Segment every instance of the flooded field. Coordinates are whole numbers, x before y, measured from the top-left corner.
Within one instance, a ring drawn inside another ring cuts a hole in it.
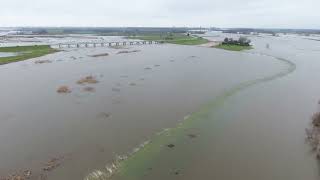
[[[0,57],[9,57],[14,56],[17,54],[15,53],[10,53],[0,52]]]
[[[296,36],[277,37],[264,36],[251,38],[256,49],[245,52],[230,52],[212,48],[163,44],[164,45],[131,46],[126,49],[119,49],[107,47],[68,49],[42,57],[29,60],[0,66],[1,93],[0,98],[0,178],[19,171],[32,172],[30,179],[69,180],[83,179],[88,175],[98,169],[104,171],[106,165],[112,163],[118,155],[124,155],[148,140],[154,149],[151,153],[138,153],[125,161],[123,171],[115,175],[114,179],[215,179],[226,180],[238,179],[255,180],[299,180],[303,179],[314,180],[319,179],[319,169],[316,161],[305,141],[304,129],[308,126],[309,120],[316,107],[319,98],[320,86],[313,80],[320,75],[320,42]],[[207,34],[209,39],[224,38],[219,34]],[[156,135],[171,127],[169,136]],[[182,131],[177,128],[182,122]]]

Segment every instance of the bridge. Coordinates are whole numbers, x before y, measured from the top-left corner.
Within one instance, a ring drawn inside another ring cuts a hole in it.
[[[62,43],[50,45],[53,48],[80,48],[97,47],[105,47],[120,46],[137,45],[146,45],[157,44],[164,43],[161,41],[122,41],[120,42],[80,42],[66,43]]]

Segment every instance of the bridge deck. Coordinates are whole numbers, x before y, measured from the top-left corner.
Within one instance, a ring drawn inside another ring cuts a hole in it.
[[[88,42],[70,43],[63,43],[51,45],[51,47],[56,48],[78,48],[97,47],[120,46],[137,45],[147,45],[163,43],[164,42],[154,41],[123,41],[121,42]]]

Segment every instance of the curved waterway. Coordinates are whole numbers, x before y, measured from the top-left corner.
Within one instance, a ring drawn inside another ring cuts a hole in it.
[[[109,48],[105,47],[69,49],[38,58],[0,66],[1,91],[0,96],[0,179],[16,172],[32,172],[31,180],[36,180],[44,176],[49,180],[77,180],[89,177],[107,179],[111,173],[113,179],[208,179],[231,180],[235,179],[256,180],[317,180],[319,172],[315,158],[309,151],[309,146],[304,144],[304,128],[308,126],[310,116],[316,109],[320,88],[314,79],[320,76],[319,50],[320,43],[295,37],[258,37],[252,36],[255,49],[245,52],[232,52],[209,48],[172,45],[131,46],[126,49]],[[95,77],[98,83],[82,85],[76,82],[89,75]],[[66,94],[59,94],[56,89],[61,86],[68,86],[72,92]],[[118,53],[121,51],[134,51],[134,53]],[[266,43],[270,44],[270,49],[266,49]],[[38,64],[38,60],[49,63]],[[108,53],[108,56],[95,56]],[[104,168],[107,163],[116,162],[111,164]],[[48,163],[54,165],[47,168]]]
[[[165,129],[164,131],[159,133],[152,139],[143,143],[132,152],[124,156],[118,156],[116,161],[109,165],[107,165],[105,170],[92,172],[86,179],[88,180],[95,179],[126,179],[130,180],[153,179],[175,179],[186,170],[192,173],[195,160],[205,149],[212,149],[207,147],[213,137],[214,125],[213,123],[216,118],[216,112],[224,103],[230,97],[241,91],[256,85],[268,82],[286,76],[296,70],[296,65],[292,62],[290,60],[261,53],[251,53],[260,56],[267,56],[286,64],[287,68],[280,72],[273,75],[260,78],[238,84],[219,95],[210,103],[197,112],[185,117],[184,121],[180,123],[176,128]],[[195,165],[199,167],[206,166],[206,164],[202,163]],[[191,179],[184,176],[182,179]],[[211,176],[205,175],[206,179]]]

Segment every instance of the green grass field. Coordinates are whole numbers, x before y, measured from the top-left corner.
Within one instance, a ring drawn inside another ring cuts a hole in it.
[[[217,46],[213,46],[216,48],[227,50],[232,51],[240,51],[253,49],[253,48],[252,46],[248,46],[234,45],[225,45],[221,44]]]
[[[9,57],[0,57],[0,65],[15,62],[21,61],[33,58],[42,56],[56,52],[58,51],[54,49],[47,45],[43,45],[37,46],[38,45],[34,46],[25,46],[7,47],[0,47],[0,52],[5,52],[18,53],[18,55]]]
[[[184,34],[175,34],[167,35],[156,34],[152,35],[148,35],[130,36],[127,38],[132,39],[136,39],[150,41],[161,41],[165,43],[177,44],[182,45],[197,45],[204,44],[208,42],[206,39],[199,37],[188,36]]]

